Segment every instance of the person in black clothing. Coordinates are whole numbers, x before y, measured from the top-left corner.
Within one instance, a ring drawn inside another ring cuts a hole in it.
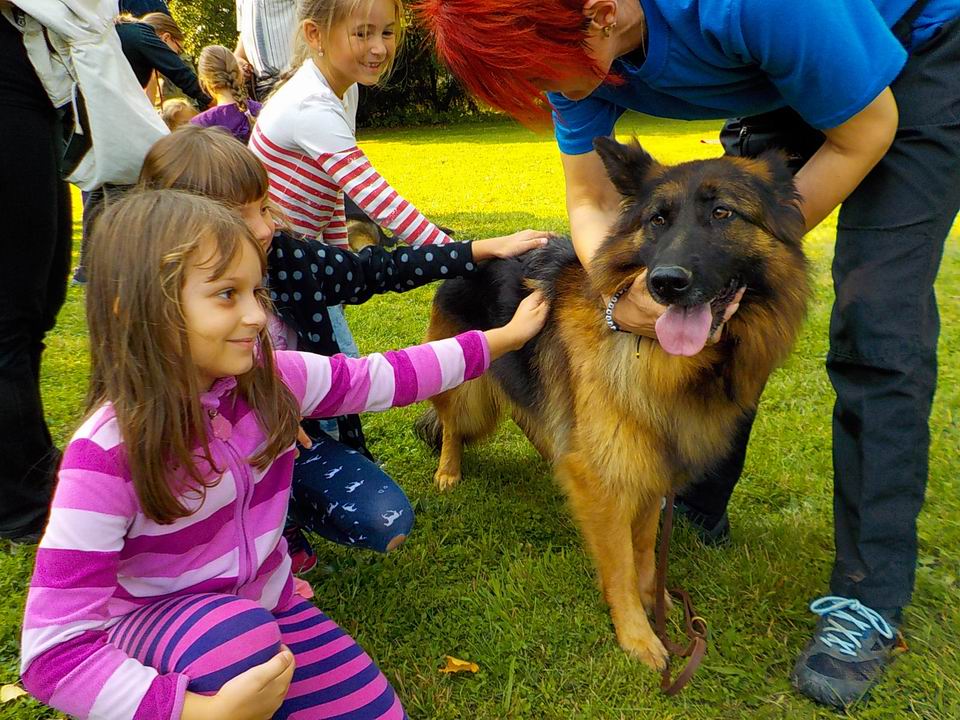
[[[4,261],[0,262],[0,466],[0,537],[23,542],[35,542],[45,524],[59,452],[54,445],[44,417],[40,388],[40,369],[45,333],[52,329],[65,298],[71,245],[72,222],[69,187],[60,179],[59,166],[62,144],[57,114],[26,53],[19,25],[24,17],[18,9],[0,0],[0,9],[11,13],[0,17],[0,136],[4,141],[4,160],[0,165],[0,209],[5,225],[0,242]]]
[[[437,280],[471,275],[482,257],[515,255],[544,243],[546,234],[528,231],[508,237],[471,243],[457,242],[413,248],[405,246],[391,251],[372,245],[355,254],[315,240],[304,239],[284,230],[276,231],[266,171],[252,152],[222,129],[187,126],[156,142],[146,156],[140,184],[157,187],[173,187],[195,191],[236,208],[259,241],[269,249],[267,286],[279,317],[272,332],[276,347],[332,355],[340,353],[327,308],[332,305],[363,303],[375,294],[406,291]],[[290,517],[306,528],[338,543],[387,552],[403,541],[413,525],[413,509],[400,487],[372,461],[357,414],[337,418],[338,440],[322,432],[318,420],[302,423],[314,445],[302,450],[295,463]],[[295,572],[305,572],[317,561],[295,523],[286,532]]]
[[[172,18],[161,13],[151,13],[138,20],[130,20],[123,18],[116,24],[116,30],[120,38],[122,50],[142,87],[146,88],[155,71],[175,84],[203,110],[211,104],[212,98],[202,90],[194,70],[178,55],[183,51],[184,36]]]

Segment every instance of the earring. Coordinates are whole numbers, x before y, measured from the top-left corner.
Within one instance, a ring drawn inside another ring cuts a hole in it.
[[[617,24],[616,22],[609,23],[609,25],[602,27],[601,31],[604,38],[609,38],[614,28],[616,28]]]
[[[323,57],[324,56],[324,52],[322,48],[321,47],[318,51],[318,55],[319,57]]]

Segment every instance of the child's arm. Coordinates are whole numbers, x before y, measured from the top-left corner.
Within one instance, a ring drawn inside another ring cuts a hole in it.
[[[450,338],[383,354],[376,353],[357,359],[337,355],[331,358],[310,353],[277,352],[277,365],[284,380],[301,402],[304,417],[333,417],[338,415],[381,410],[410,404],[447,390],[482,374],[491,362],[507,352],[519,349],[541,329],[546,319],[549,307],[539,291],[522,300],[512,320],[503,327],[485,331],[472,331]]]
[[[365,213],[382,227],[389,229],[403,242],[415,248],[425,245],[450,243],[451,239],[394,190],[371,165],[363,152],[355,146],[344,151],[321,154],[316,158],[325,172],[337,183],[341,190],[350,196]]]
[[[453,242],[445,245],[416,248],[402,247],[391,251],[370,245],[356,254],[313,240],[300,240],[285,232],[276,234],[271,247],[268,266],[269,286],[276,298],[274,302],[280,312],[300,328],[310,327],[314,322],[313,315],[328,306],[342,303],[361,304],[374,295],[389,292],[404,292],[437,280],[469,276],[477,271],[477,262],[494,257],[511,257],[546,244],[546,239],[530,231],[524,231],[505,238],[478,241],[471,243]]]
[[[77,436],[65,451],[47,528],[38,549],[23,621],[21,667],[23,686],[37,699],[75,717],[123,718],[138,717],[178,718],[189,678],[176,672],[163,675],[133,659],[107,641],[108,604],[118,588],[118,568],[124,540],[135,509],[131,488],[126,484],[118,468],[118,448],[104,449],[98,443],[111,433],[109,427],[97,429],[97,441]]]

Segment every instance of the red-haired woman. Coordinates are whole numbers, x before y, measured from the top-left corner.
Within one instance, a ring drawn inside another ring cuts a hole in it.
[[[439,55],[477,97],[529,124],[552,113],[564,173],[571,234],[579,257],[587,267],[616,215],[619,198],[591,144],[594,137],[611,135],[618,118],[628,109],[680,120],[762,115],[766,132],[789,119],[788,144],[811,142],[795,177],[808,229],[841,205],[833,270],[836,298],[831,321],[827,369],[837,395],[833,419],[836,557],[829,596],[810,605],[820,618],[814,637],[800,658],[791,678],[802,692],[821,702],[842,706],[868,692],[886,664],[914,584],[917,519],[927,479],[930,408],[936,384],[936,351],[939,323],[933,285],[949,229],[960,205],[960,4],[955,0],[843,0],[540,0],[422,0],[418,12],[435,39]],[[751,422],[745,422],[738,451],[685,496],[683,509],[708,537],[727,535],[726,505],[741,469]],[[641,277],[615,305],[614,319],[620,327],[650,337],[663,308],[652,301]],[[750,141],[761,121],[747,117],[742,140]]]

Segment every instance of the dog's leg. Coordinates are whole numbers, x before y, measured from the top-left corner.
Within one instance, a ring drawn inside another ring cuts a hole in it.
[[[623,649],[655,670],[661,670],[667,662],[667,652],[651,628],[640,595],[632,542],[632,522],[635,512],[623,499],[605,491],[600,480],[576,452],[562,456],[557,466],[558,478],[566,488],[576,517],[588,548],[597,566],[604,595],[609,605],[619,644]]]
[[[640,509],[633,520],[632,527],[633,550],[641,600],[647,613],[653,613],[655,602],[656,569],[655,558],[656,539],[661,509],[661,501],[657,500]],[[664,597],[667,609],[672,608],[672,601],[668,593],[664,590]]]
[[[462,476],[461,469],[464,440],[460,432],[456,408],[458,403],[456,396],[458,388],[435,396],[432,401],[442,428],[441,450],[438,467],[434,475],[434,479],[438,489],[442,491],[450,489],[459,482]]]
[[[442,426],[442,443],[439,465],[434,477],[439,490],[451,489],[461,478],[461,464],[464,444],[481,439],[496,430],[504,401],[495,382],[488,374],[434,397],[431,401],[436,409],[438,419]]]

